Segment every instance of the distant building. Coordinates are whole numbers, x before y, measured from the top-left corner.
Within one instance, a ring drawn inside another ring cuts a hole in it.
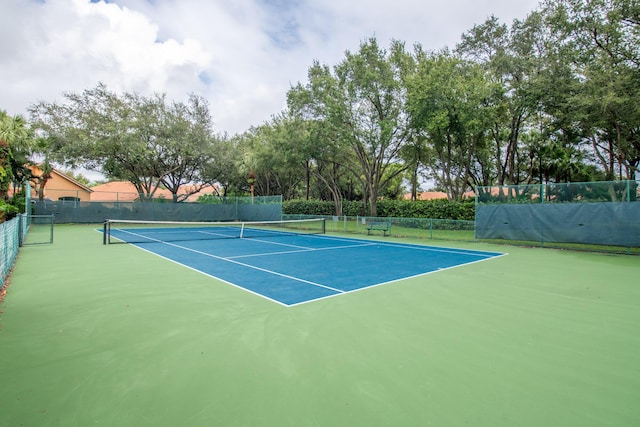
[[[92,190],[88,187],[71,177],[53,168],[47,181],[43,189],[43,198],[55,201],[90,201]],[[43,172],[39,165],[31,165],[29,167],[34,177],[31,181],[31,186],[32,190],[31,195],[31,199],[38,199],[38,190],[41,184],[41,180],[39,178],[43,176]]]

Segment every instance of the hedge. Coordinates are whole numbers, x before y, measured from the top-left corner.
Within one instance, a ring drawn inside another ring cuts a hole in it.
[[[436,199],[438,200],[420,201],[394,200],[379,200],[377,206],[377,217],[406,218],[426,218],[437,219],[468,220],[473,221],[475,217],[475,205],[473,200],[461,201],[452,201],[445,199]],[[314,215],[330,216],[335,214],[335,203],[330,201],[310,200],[292,200],[283,202],[283,214]],[[361,201],[343,201],[343,216],[365,216],[369,213]]]

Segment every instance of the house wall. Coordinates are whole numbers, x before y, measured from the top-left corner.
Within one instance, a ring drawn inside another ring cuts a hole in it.
[[[44,193],[44,198],[49,198],[55,201],[62,197],[77,197],[81,201],[90,201],[90,192],[71,185],[71,183],[62,181],[63,180],[55,181],[54,179],[50,179],[47,183]],[[33,194],[31,198],[37,198],[37,194]]]
[[[44,197],[56,201],[63,197],[75,197],[82,201],[89,201],[91,192],[88,188],[82,186],[65,176],[54,170],[51,174],[51,178],[46,183],[44,191]],[[32,198],[37,200],[38,196],[36,186],[32,184]],[[41,175],[42,173],[39,169],[35,168],[33,170],[36,175]]]

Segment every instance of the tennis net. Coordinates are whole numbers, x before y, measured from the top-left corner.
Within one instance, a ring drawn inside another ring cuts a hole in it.
[[[307,234],[324,234],[326,229],[324,217],[318,219],[290,220],[255,222],[196,222],[162,221],[120,220],[105,219],[103,230],[103,244],[126,243],[145,243],[242,238],[255,238]]]

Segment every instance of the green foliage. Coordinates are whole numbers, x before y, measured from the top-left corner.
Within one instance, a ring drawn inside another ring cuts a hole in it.
[[[18,207],[4,201],[0,199],[0,222],[6,221],[11,219],[21,212]]]
[[[28,154],[33,146],[32,132],[28,127],[26,121],[20,116],[11,117],[4,111],[0,110],[0,222],[10,219],[19,213],[24,211],[24,194],[17,193],[12,199],[8,201],[8,191],[12,182],[18,190],[30,178],[30,172],[26,166]]]
[[[210,165],[215,159],[214,147],[217,140],[212,133],[212,122],[206,100],[192,94],[186,103],[170,102],[162,95],[147,97],[134,93],[119,95],[108,90],[104,83],[80,94],[68,93],[64,95],[65,102],[61,104],[41,102],[30,108],[32,120],[41,133],[47,136],[39,150],[47,158],[73,167],[80,166],[99,170],[110,178],[129,180],[143,197],[150,198],[160,185],[172,192],[174,201],[178,201],[178,192],[182,185],[193,183],[212,183],[218,178],[211,174],[216,170]]]
[[[17,192],[16,192],[9,202],[12,205],[17,208],[19,214],[20,213],[25,213],[26,211],[26,197],[25,191],[21,190]]]
[[[599,181],[597,182],[585,182],[540,184],[502,187],[498,192],[496,187],[478,187],[478,202],[482,204],[496,203],[503,204],[573,203],[629,202],[637,200],[639,182],[635,181]]]
[[[475,206],[473,200],[458,201],[439,199],[440,200],[422,201],[390,200],[378,200],[378,217],[403,218],[423,218],[457,220],[473,221],[475,217]],[[330,216],[335,214],[335,204],[329,201],[309,200],[294,200],[283,202],[283,214],[315,215]],[[348,216],[360,216],[366,214],[362,202],[343,202],[343,215]]]
[[[198,197],[199,198],[195,201],[198,203],[205,204],[218,204],[223,203],[224,199],[216,195],[212,194],[206,194]]]
[[[439,219],[462,220],[474,220],[475,216],[475,208],[473,200],[458,201],[445,199],[436,199],[438,200],[422,201],[392,200],[383,200],[378,202],[378,206],[379,216],[387,217],[406,218],[426,218]]]
[[[6,142],[0,140],[0,196],[3,197],[7,192],[13,175],[11,167],[11,152],[10,148]]]
[[[331,201],[309,200],[292,200],[283,202],[283,214],[289,214],[312,215],[330,216],[335,215],[336,209],[335,202]],[[342,201],[343,215],[350,216],[355,216],[364,215],[365,209],[362,202],[354,201]]]
[[[392,187],[391,181],[408,167],[403,163],[395,162],[408,137],[407,116],[404,112],[405,96],[401,77],[407,56],[401,43],[393,42],[390,52],[380,47],[374,37],[360,44],[358,52],[347,51],[343,60],[333,70],[316,62],[309,70],[306,86],[298,85],[291,89],[288,95],[289,107],[295,115],[306,120],[319,122],[329,130],[328,135],[336,137],[333,145],[347,155],[335,160],[341,164],[346,164],[360,180],[363,195],[367,197],[369,213],[375,217],[377,200],[384,190]],[[335,177],[324,177],[329,187],[336,187],[329,182]],[[334,194],[333,199],[337,200],[339,195]]]
[[[408,81],[407,87],[408,109],[412,125],[417,132],[421,131],[426,134],[433,153],[431,164],[436,182],[456,199],[461,199],[468,189],[473,165],[486,143],[486,138],[492,126],[491,119],[494,115],[494,106],[487,102],[494,91],[494,86],[483,68],[476,63],[464,60],[447,52],[432,54],[418,52],[416,71]]]

